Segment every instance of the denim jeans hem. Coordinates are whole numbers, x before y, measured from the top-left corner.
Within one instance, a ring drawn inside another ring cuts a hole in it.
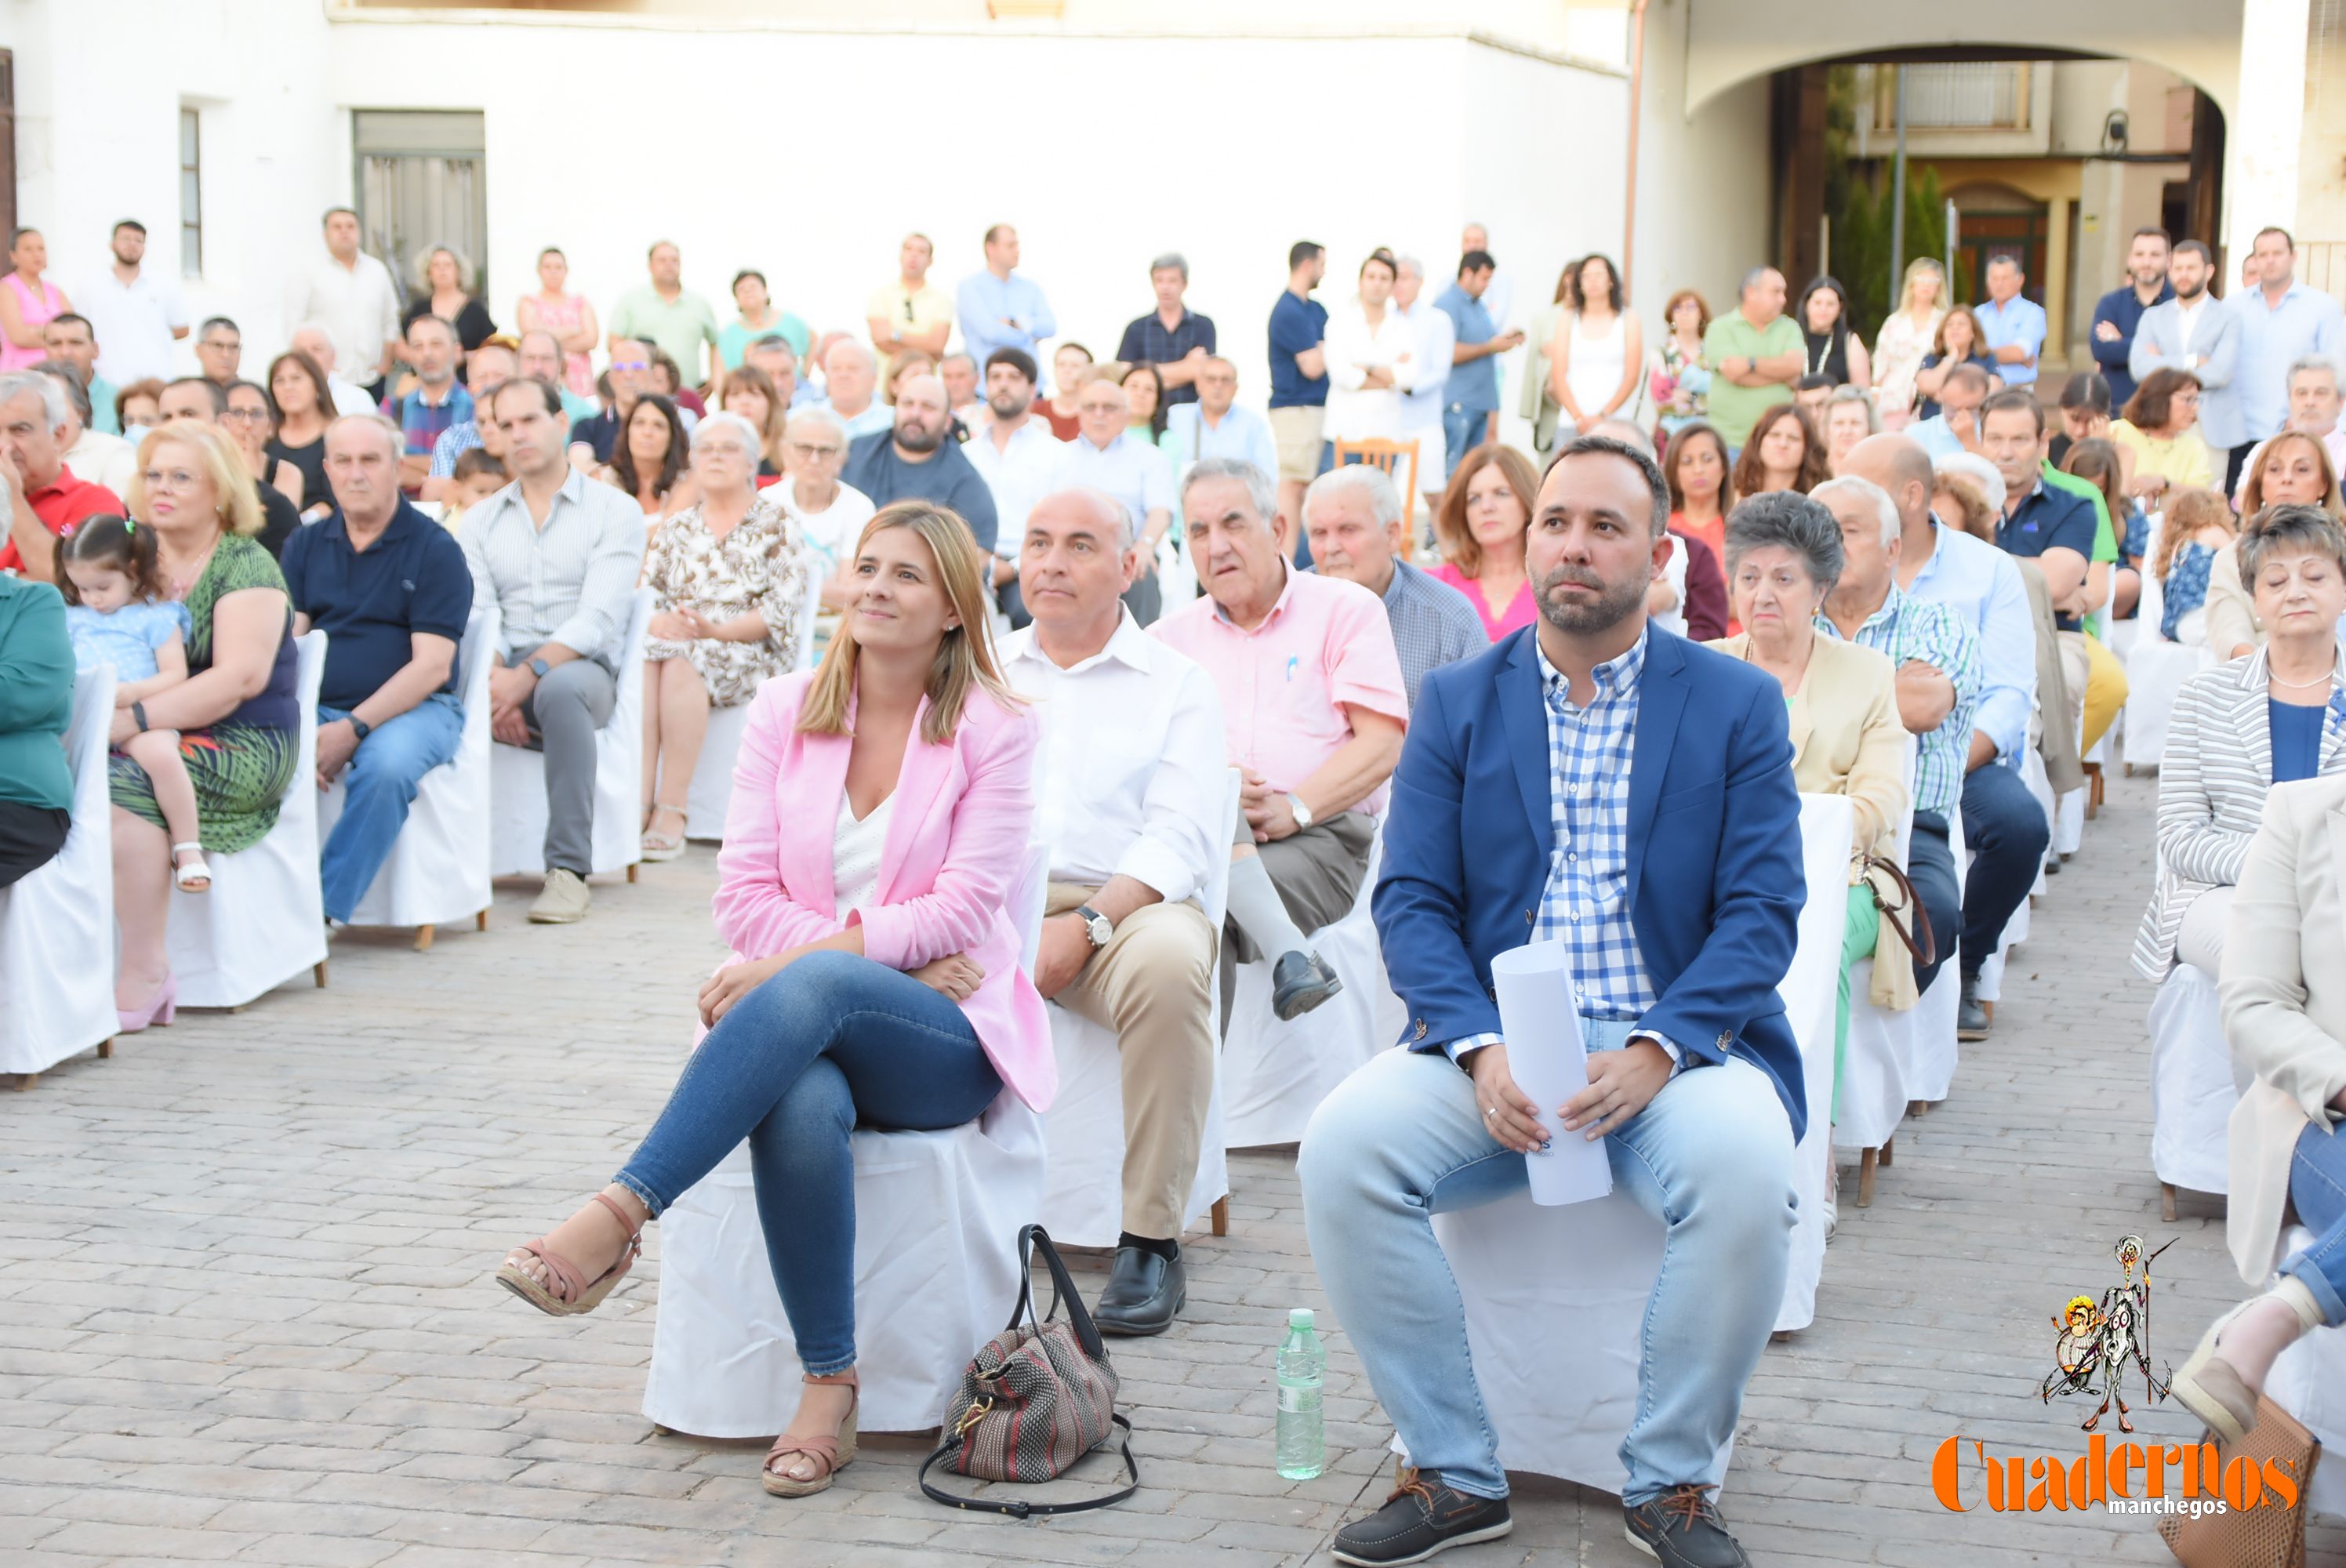
[[[2325,1323],[2333,1329],[2346,1324],[2346,1302],[2326,1277],[2310,1248],[2288,1259],[2279,1270],[2282,1276],[2296,1278],[2304,1285],[2322,1313]]]
[[[624,1170],[612,1178],[614,1184],[622,1186],[639,1198],[646,1206],[649,1221],[657,1221],[668,1205],[644,1183]]]
[[[810,1361],[802,1361],[802,1374],[807,1377],[830,1377],[855,1367],[857,1358],[852,1349],[846,1358],[833,1364],[819,1366]]]

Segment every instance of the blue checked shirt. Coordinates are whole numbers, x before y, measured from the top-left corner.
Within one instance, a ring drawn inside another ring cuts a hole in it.
[[[1917,738],[1916,769],[1912,791],[1912,810],[1947,814],[1959,799],[1967,769],[1974,712],[1983,687],[1983,665],[1978,638],[1955,609],[1945,604],[1914,599],[1892,581],[1884,603],[1861,626],[1853,641],[1886,655],[1897,667],[1916,660],[1933,666],[1951,679],[1955,692],[1954,707],[1935,730]],[[1815,623],[1820,633],[1840,639],[1840,630],[1821,613]]]
[[[1650,630],[1629,651],[1592,669],[1596,693],[1586,708],[1572,704],[1568,678],[1540,655],[1549,745],[1553,841],[1548,873],[1529,939],[1535,942],[1561,938],[1566,942],[1581,1015],[1595,1020],[1636,1021],[1658,1000],[1636,941],[1627,898],[1630,779],[1643,670]],[[1446,1043],[1451,1057],[1500,1041],[1496,1033],[1482,1033]],[[1678,1064],[1684,1060],[1675,1043],[1647,1033]]]

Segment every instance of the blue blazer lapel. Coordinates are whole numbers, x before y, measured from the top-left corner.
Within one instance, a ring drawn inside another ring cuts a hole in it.
[[[1534,629],[1519,631],[1500,677],[1499,691],[1501,713],[1515,777],[1535,840],[1545,855],[1554,849],[1553,784],[1546,707]]]
[[[1636,908],[1643,859],[1678,726],[1688,697],[1681,639],[1649,625],[1632,757],[1628,822],[1627,897],[1631,908]]]

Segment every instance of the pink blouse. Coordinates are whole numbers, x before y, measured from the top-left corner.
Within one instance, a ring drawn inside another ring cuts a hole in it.
[[[19,274],[12,271],[5,275],[5,284],[15,294],[25,324],[37,329],[65,311],[64,296],[55,285],[44,280],[37,300],[31,292]],[[0,336],[0,373],[26,369],[47,357],[45,347],[23,347]]]
[[[1493,643],[1505,635],[1533,624],[1538,616],[1536,604],[1529,581],[1523,584],[1509,602],[1504,612],[1494,618],[1489,611],[1487,602],[1476,580],[1464,575],[1454,564],[1445,562],[1434,568],[1431,575],[1462,593],[1473,606]]]

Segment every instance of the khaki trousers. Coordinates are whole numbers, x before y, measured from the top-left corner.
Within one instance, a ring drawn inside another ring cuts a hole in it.
[[[1123,1228],[1151,1239],[1178,1239],[1199,1158],[1204,1120],[1212,1086],[1217,1045],[1210,1012],[1216,933],[1195,902],[1147,904],[1123,919],[1111,938],[1053,1000],[1080,1016],[1116,1032],[1120,1057],[1126,1152],[1122,1185]],[[1054,916],[1076,910],[1096,895],[1098,887],[1054,881],[1048,887],[1047,913]]]

